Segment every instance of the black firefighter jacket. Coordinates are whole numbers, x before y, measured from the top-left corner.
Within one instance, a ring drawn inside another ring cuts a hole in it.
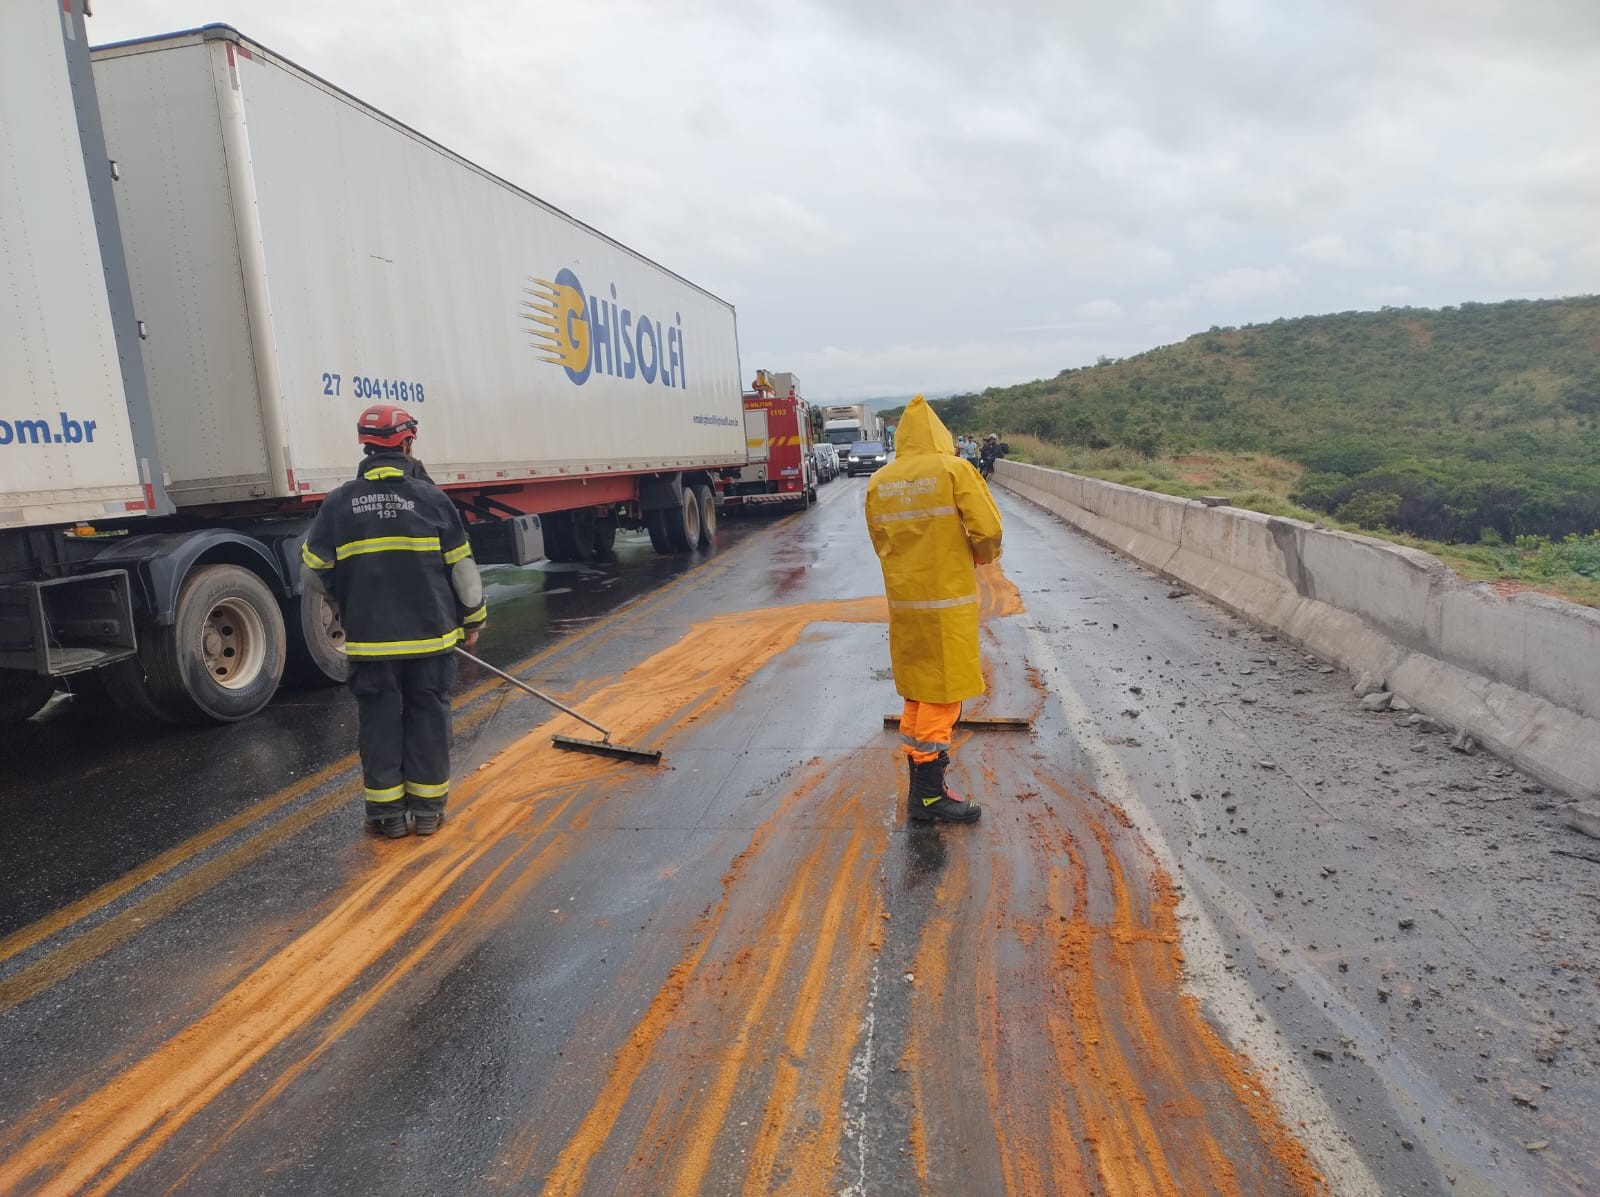
[[[401,452],[371,454],[362,462],[358,476],[329,493],[315,518],[301,553],[307,582],[337,602],[346,638],[346,651],[351,660],[416,658],[448,651],[462,639],[462,627],[473,627],[487,619],[481,583],[461,518],[444,492],[429,480],[420,463]]]

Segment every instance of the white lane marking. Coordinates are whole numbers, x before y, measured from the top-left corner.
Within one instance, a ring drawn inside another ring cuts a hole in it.
[[[875,1003],[879,988],[881,957],[875,955],[870,975],[869,990],[860,1032],[860,1046],[848,1069],[848,1080],[859,1082],[859,1099],[854,1108],[845,1113],[844,1139],[856,1145],[858,1167],[856,1179],[840,1191],[837,1197],[867,1197],[866,1173],[867,1167],[867,1118],[869,1107],[871,1072],[874,1049],[876,1016]],[[895,821],[894,812],[895,806],[891,804],[884,822],[891,832]]]

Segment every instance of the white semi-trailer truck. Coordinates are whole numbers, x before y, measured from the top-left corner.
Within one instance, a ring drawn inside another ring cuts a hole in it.
[[[0,257],[10,275],[0,301],[0,718],[27,717],[64,677],[92,675],[119,704],[168,720],[243,719],[269,701],[286,668],[311,681],[342,678],[341,630],[324,601],[299,587],[298,548],[319,498],[355,472],[355,416],[372,402],[398,402],[420,419],[419,454],[464,514],[480,561],[589,560],[608,554],[618,527],[645,527],[659,552],[688,551],[714,540],[716,481],[746,459],[735,316],[730,305],[223,26],[87,51],[83,0],[10,0],[0,7],[0,147],[11,154],[0,184]]]
[[[825,406],[822,411],[824,440],[837,446],[842,454],[852,443],[881,439],[881,422],[865,404]]]

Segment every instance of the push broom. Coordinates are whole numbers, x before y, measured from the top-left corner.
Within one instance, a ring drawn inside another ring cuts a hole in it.
[[[598,740],[561,735],[552,735],[552,745],[558,749],[611,757],[637,763],[657,764],[663,756],[660,751],[639,748],[612,742],[610,730],[552,697],[457,646],[454,651],[468,660],[601,733],[604,739]]]

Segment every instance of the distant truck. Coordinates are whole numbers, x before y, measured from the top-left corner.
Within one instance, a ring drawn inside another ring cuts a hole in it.
[[[823,439],[835,445],[842,452],[855,442],[881,440],[881,421],[863,404],[825,406],[822,411],[823,425]]]
[[[121,706],[173,721],[244,719],[269,701],[286,669],[309,681],[343,678],[342,630],[327,603],[299,586],[298,551],[319,499],[354,472],[356,415],[374,401],[402,404],[421,421],[420,455],[463,512],[479,561],[585,560],[609,553],[617,528],[646,528],[657,551],[683,551],[712,543],[719,472],[746,463],[735,313],[729,304],[478,167],[224,26],[87,50],[84,0],[10,0],[0,10],[0,254],[10,277],[0,291],[0,722],[31,716],[64,678],[104,691]]]
[[[760,371],[743,399],[747,462],[741,469],[723,471],[722,504],[730,510],[772,506],[806,508],[816,499],[819,480],[812,445],[810,408],[799,395],[799,381],[793,374]]]

